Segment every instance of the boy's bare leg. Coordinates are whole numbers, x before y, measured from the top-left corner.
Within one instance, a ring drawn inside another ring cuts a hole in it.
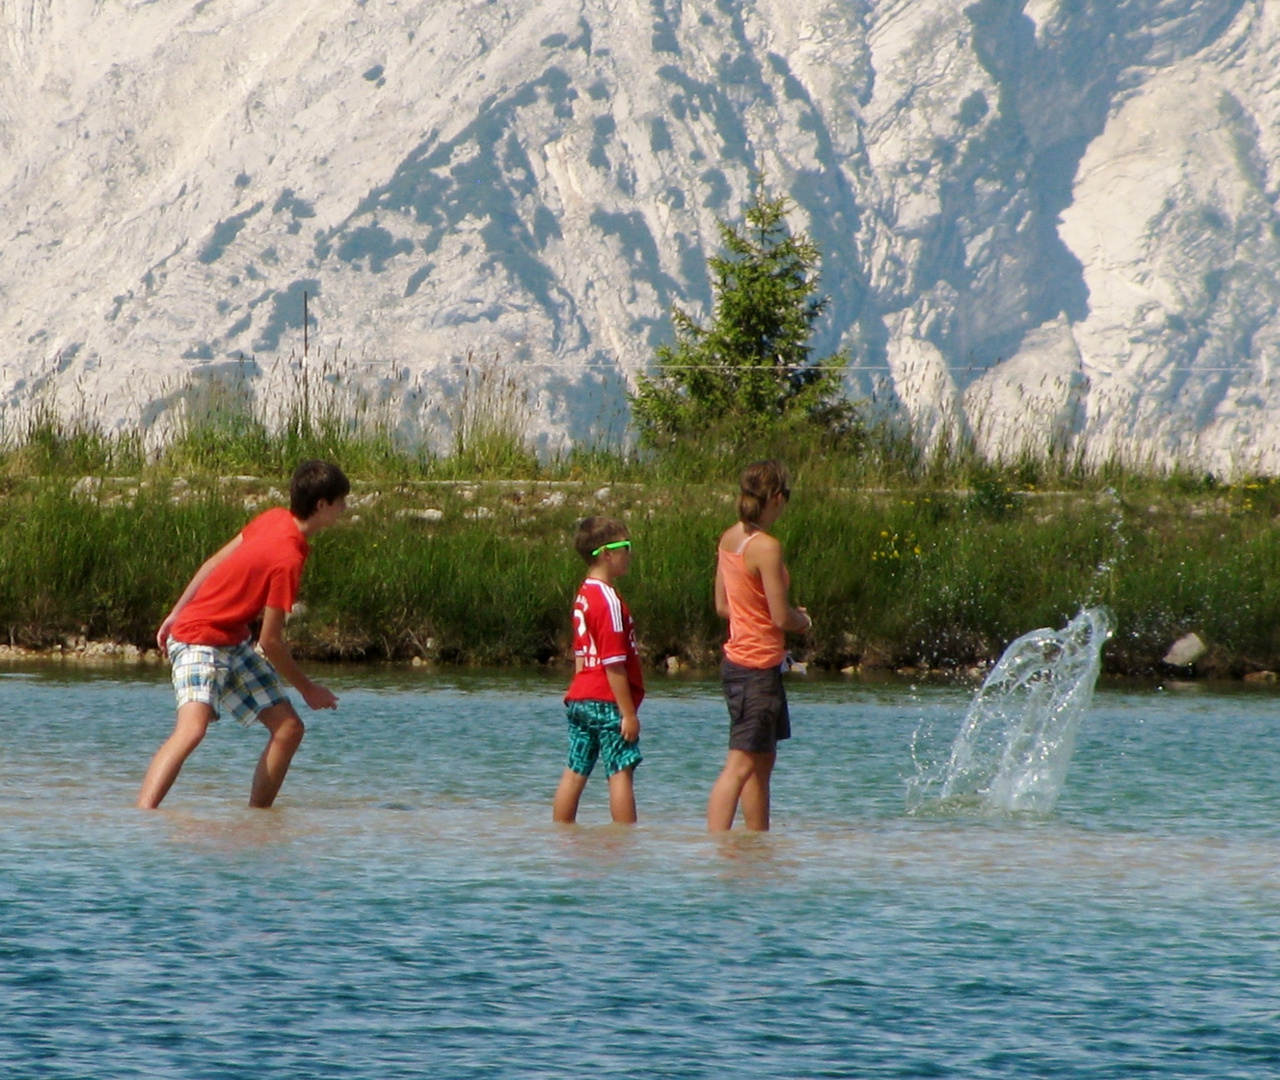
[[[301,743],[305,732],[304,725],[291,704],[283,703],[270,707],[259,714],[259,719],[270,732],[270,737],[260,757],[253,780],[249,802],[250,807],[265,808],[272,805],[283,783],[293,756]]]
[[[588,778],[567,768],[563,772],[553,801],[553,821],[559,823],[575,823],[580,799]]]
[[[770,827],[770,779],[776,759],[776,752],[751,755],[755,766],[754,770],[743,786],[740,793],[740,802],[745,828],[756,831],[768,831]]]
[[[610,810],[613,822],[623,824],[635,824],[637,820],[633,778],[634,766],[619,771],[608,778]]]
[[[214,711],[209,705],[199,702],[189,702],[178,708],[176,724],[172,733],[156,752],[147,769],[136,803],[137,808],[152,809],[158,807],[176,779],[186,759],[200,743],[214,717]]]

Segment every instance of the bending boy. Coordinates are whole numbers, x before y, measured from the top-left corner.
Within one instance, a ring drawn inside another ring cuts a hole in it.
[[[281,675],[295,687],[312,710],[337,708],[337,696],[307,677],[294,659],[284,638],[285,615],[292,609],[313,534],[334,524],[344,511],[350,482],[338,467],[320,460],[301,463],[292,477],[289,508],[278,507],[261,514],[200,567],[157,632],[157,644],[170,659],[177,700],[177,725],[150,762],[137,801],[138,808],[157,808],[224,705],[246,727],[257,718],[270,734],[255,771],[249,801],[251,807],[271,807],[304,734],[304,726],[279,680]],[[253,649],[249,625],[261,615],[262,621],[258,644],[266,660]]]
[[[633,781],[634,768],[642,761],[639,745],[640,723],[636,712],[645,692],[631,614],[613,584],[630,570],[631,546],[626,527],[617,520],[596,516],[580,522],[573,545],[590,567],[573,606],[575,673],[564,699],[568,712],[569,759],[555,794],[552,820],[565,823],[575,822],[581,795],[597,760],[602,758],[608,780],[611,817],[615,823],[633,824],[637,821]]]

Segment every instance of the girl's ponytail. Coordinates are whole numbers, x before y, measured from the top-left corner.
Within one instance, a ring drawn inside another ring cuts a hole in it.
[[[788,499],[790,494],[789,478],[786,468],[779,461],[771,459],[752,464],[744,469],[740,477],[740,490],[737,506],[740,521],[748,525],[757,525],[769,501],[779,494]]]

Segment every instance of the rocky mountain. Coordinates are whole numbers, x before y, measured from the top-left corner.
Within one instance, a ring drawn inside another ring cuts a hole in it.
[[[117,423],[159,423],[201,382],[246,376],[269,401],[305,366],[382,395],[406,425],[448,417],[468,355],[492,358],[535,395],[536,426],[547,437],[618,437],[625,427],[625,387],[670,333],[670,306],[707,310],[706,256],[717,249],[717,218],[737,219],[756,171],[796,203],[792,222],[820,242],[830,306],[817,348],[850,350],[852,388],[932,438],[965,427],[994,455],[1035,448],[1185,465],[1233,474],[1280,470],[1280,390],[1270,379],[1280,340],[1280,5],[1259,0],[137,0],[0,0],[0,390],[10,425],[42,395]]]

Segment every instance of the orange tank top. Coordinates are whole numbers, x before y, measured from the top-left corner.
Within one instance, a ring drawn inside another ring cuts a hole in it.
[[[744,555],[745,548],[758,533],[750,533],[734,552],[718,547],[718,563],[729,606],[729,637],[723,649],[725,658],[743,667],[765,669],[778,666],[785,657],[785,632],[773,624],[760,575],[746,569]],[[789,576],[784,566],[784,579],[789,589]]]

